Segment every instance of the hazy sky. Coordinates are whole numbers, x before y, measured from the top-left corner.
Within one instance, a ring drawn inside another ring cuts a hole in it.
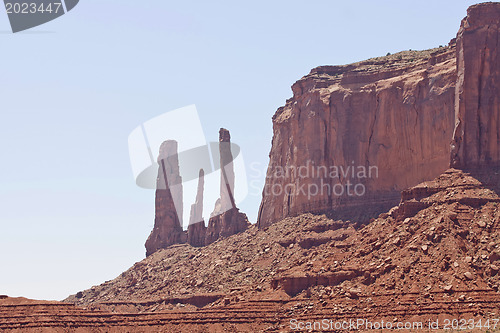
[[[263,184],[251,164],[265,173],[272,134],[272,114],[292,95],[290,86],[317,65],[344,64],[409,49],[427,49],[447,44],[455,35],[471,1],[446,0],[442,1],[242,1],[81,0],[79,5],[61,18],[23,33],[12,34],[5,11],[0,14],[0,36],[3,52],[1,70],[0,148],[2,152],[0,174],[0,294],[42,299],[63,299],[68,295],[114,278],[145,255],[144,243],[152,228],[154,219],[154,191],[141,189],[135,185],[129,161],[127,142],[128,134],[143,122],[168,111],[196,103],[207,141],[217,141],[219,127],[231,130],[232,140],[241,146],[247,167],[250,195],[240,206],[255,223],[261,192],[254,187]]]

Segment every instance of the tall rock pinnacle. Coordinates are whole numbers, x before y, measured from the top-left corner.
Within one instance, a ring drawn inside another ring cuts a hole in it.
[[[231,150],[230,134],[228,130],[221,128],[219,132],[219,142],[220,164],[221,174],[220,197],[215,204],[215,208],[210,218],[206,232],[205,245],[207,245],[222,237],[227,237],[247,229],[249,224],[248,220],[245,214],[239,212],[235,205],[234,194],[235,179],[233,163],[233,156]]]
[[[245,230],[250,226],[245,213],[240,213],[235,204],[234,197],[235,175],[233,167],[233,156],[231,149],[230,134],[228,130],[221,129],[219,133],[219,150],[220,156],[219,160],[221,169],[220,196],[215,204],[215,208],[206,227],[203,217],[204,187],[204,170],[200,168],[195,203],[191,206],[189,223],[187,231],[183,231],[183,194],[182,179],[180,175],[177,142],[172,140],[166,141],[161,145],[158,160],[159,164],[155,200],[155,220],[154,227],[145,244],[147,256],[172,245],[188,243],[192,246],[199,247],[208,245],[222,237],[227,237]]]
[[[183,209],[182,198],[182,180],[179,171],[179,165],[177,151],[177,141],[170,140],[165,142],[161,145],[158,159],[159,169],[158,173],[155,200],[155,223],[152,231],[145,244],[147,257],[161,248],[165,248],[173,244],[186,242],[186,236],[182,228],[182,213]]]
[[[219,132],[219,150],[220,154],[221,174],[221,182],[220,189],[221,199],[220,203],[222,212],[223,212],[236,207],[234,200],[234,187],[235,179],[233,163],[233,156],[231,150],[230,134],[228,130],[221,128]]]
[[[198,186],[196,199],[195,203],[191,206],[190,219],[187,234],[187,240],[188,244],[198,247],[205,245],[205,237],[206,229],[203,218],[203,202],[204,180],[204,173],[203,169],[200,169],[199,176]]]
[[[204,180],[204,170],[200,168],[199,175],[198,186],[197,191],[196,200],[194,204],[192,204],[190,214],[190,218],[189,225],[195,224],[201,222],[203,222],[203,202]]]

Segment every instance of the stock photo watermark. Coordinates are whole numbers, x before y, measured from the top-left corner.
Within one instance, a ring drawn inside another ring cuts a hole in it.
[[[294,331],[301,330],[317,331],[324,330],[350,331],[355,330],[446,330],[460,331],[477,329],[482,330],[494,330],[498,327],[499,319],[478,319],[480,318],[460,319],[447,318],[443,319],[430,319],[426,321],[407,321],[373,320],[362,318],[353,318],[355,319],[337,320],[325,319],[313,321],[301,321],[297,319],[291,319],[289,323],[290,329]]]
[[[248,192],[246,171],[241,150],[237,144],[230,142],[223,142],[207,141],[199,115],[195,105],[191,105],[167,112],[145,122],[131,132],[128,139],[129,153],[133,175],[137,186],[146,189],[169,189],[172,195],[179,221],[189,221],[191,211],[183,209],[183,202],[190,202],[197,196],[200,171],[202,169],[204,186],[203,191],[203,211],[208,212],[213,210],[218,199],[221,185],[221,172],[226,177],[224,191],[230,192],[234,204],[238,204],[246,198]],[[235,205],[218,207],[217,212],[221,214],[230,209]],[[221,161],[221,144],[227,155],[223,164]],[[159,175],[158,169],[162,170]]]
[[[366,181],[370,179],[375,179],[379,177],[379,171],[377,166],[369,165],[356,165],[353,160],[350,165],[338,165],[324,166],[316,165],[314,161],[307,160],[304,165],[294,166],[275,166],[270,168],[267,172],[265,179],[265,184],[261,184],[263,172],[263,166],[259,163],[252,163],[250,166],[250,186],[252,195],[256,195],[263,186],[263,193],[267,196],[280,196],[285,194],[290,195],[307,197],[309,201],[316,197],[331,196],[341,197],[345,196],[350,197],[363,197],[366,193]]]
[[[20,0],[4,0],[5,9],[8,16],[12,31],[14,33],[30,29],[34,27],[39,26],[60,17],[73,9],[79,2],[79,0]]]

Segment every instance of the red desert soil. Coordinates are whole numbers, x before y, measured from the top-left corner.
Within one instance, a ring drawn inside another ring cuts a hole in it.
[[[295,319],[302,322],[328,320],[339,321],[360,319],[395,322],[439,320],[442,329],[445,318],[485,320],[490,319],[492,332],[494,319],[500,319],[499,269],[500,265],[500,196],[467,173],[452,168],[433,181],[423,183],[403,192],[401,204],[364,226],[348,221],[334,221],[324,215],[318,216],[307,214],[283,220],[261,231],[254,226],[245,232],[223,239],[203,248],[180,245],[161,250],[138,263],[115,279],[67,298],[65,303],[32,301],[8,298],[0,300],[0,331],[65,332],[274,332],[291,331],[290,320]]]

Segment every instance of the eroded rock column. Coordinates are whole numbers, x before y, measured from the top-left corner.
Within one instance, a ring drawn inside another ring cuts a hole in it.
[[[182,203],[182,181],[179,170],[177,142],[173,140],[168,140],[161,145],[158,160],[159,167],[157,181],[155,200],[155,221],[153,229],[145,244],[147,257],[160,249],[165,248],[173,244],[182,243],[186,243],[186,234],[183,230],[182,225],[183,204]]]
[[[205,245],[205,239],[206,229],[203,218],[203,202],[204,180],[204,173],[203,169],[200,169],[199,176],[197,194],[195,203],[191,206],[190,219],[187,234],[187,242],[193,246],[200,247]]]
[[[233,156],[231,150],[230,134],[228,130],[221,128],[219,132],[219,147],[221,175],[220,197],[216,202],[214,211],[211,215],[206,232],[205,245],[212,243],[221,237],[228,237],[232,235],[243,231],[247,229],[249,224],[246,214],[240,213],[235,204],[234,195],[234,178],[235,180],[233,161]]]

